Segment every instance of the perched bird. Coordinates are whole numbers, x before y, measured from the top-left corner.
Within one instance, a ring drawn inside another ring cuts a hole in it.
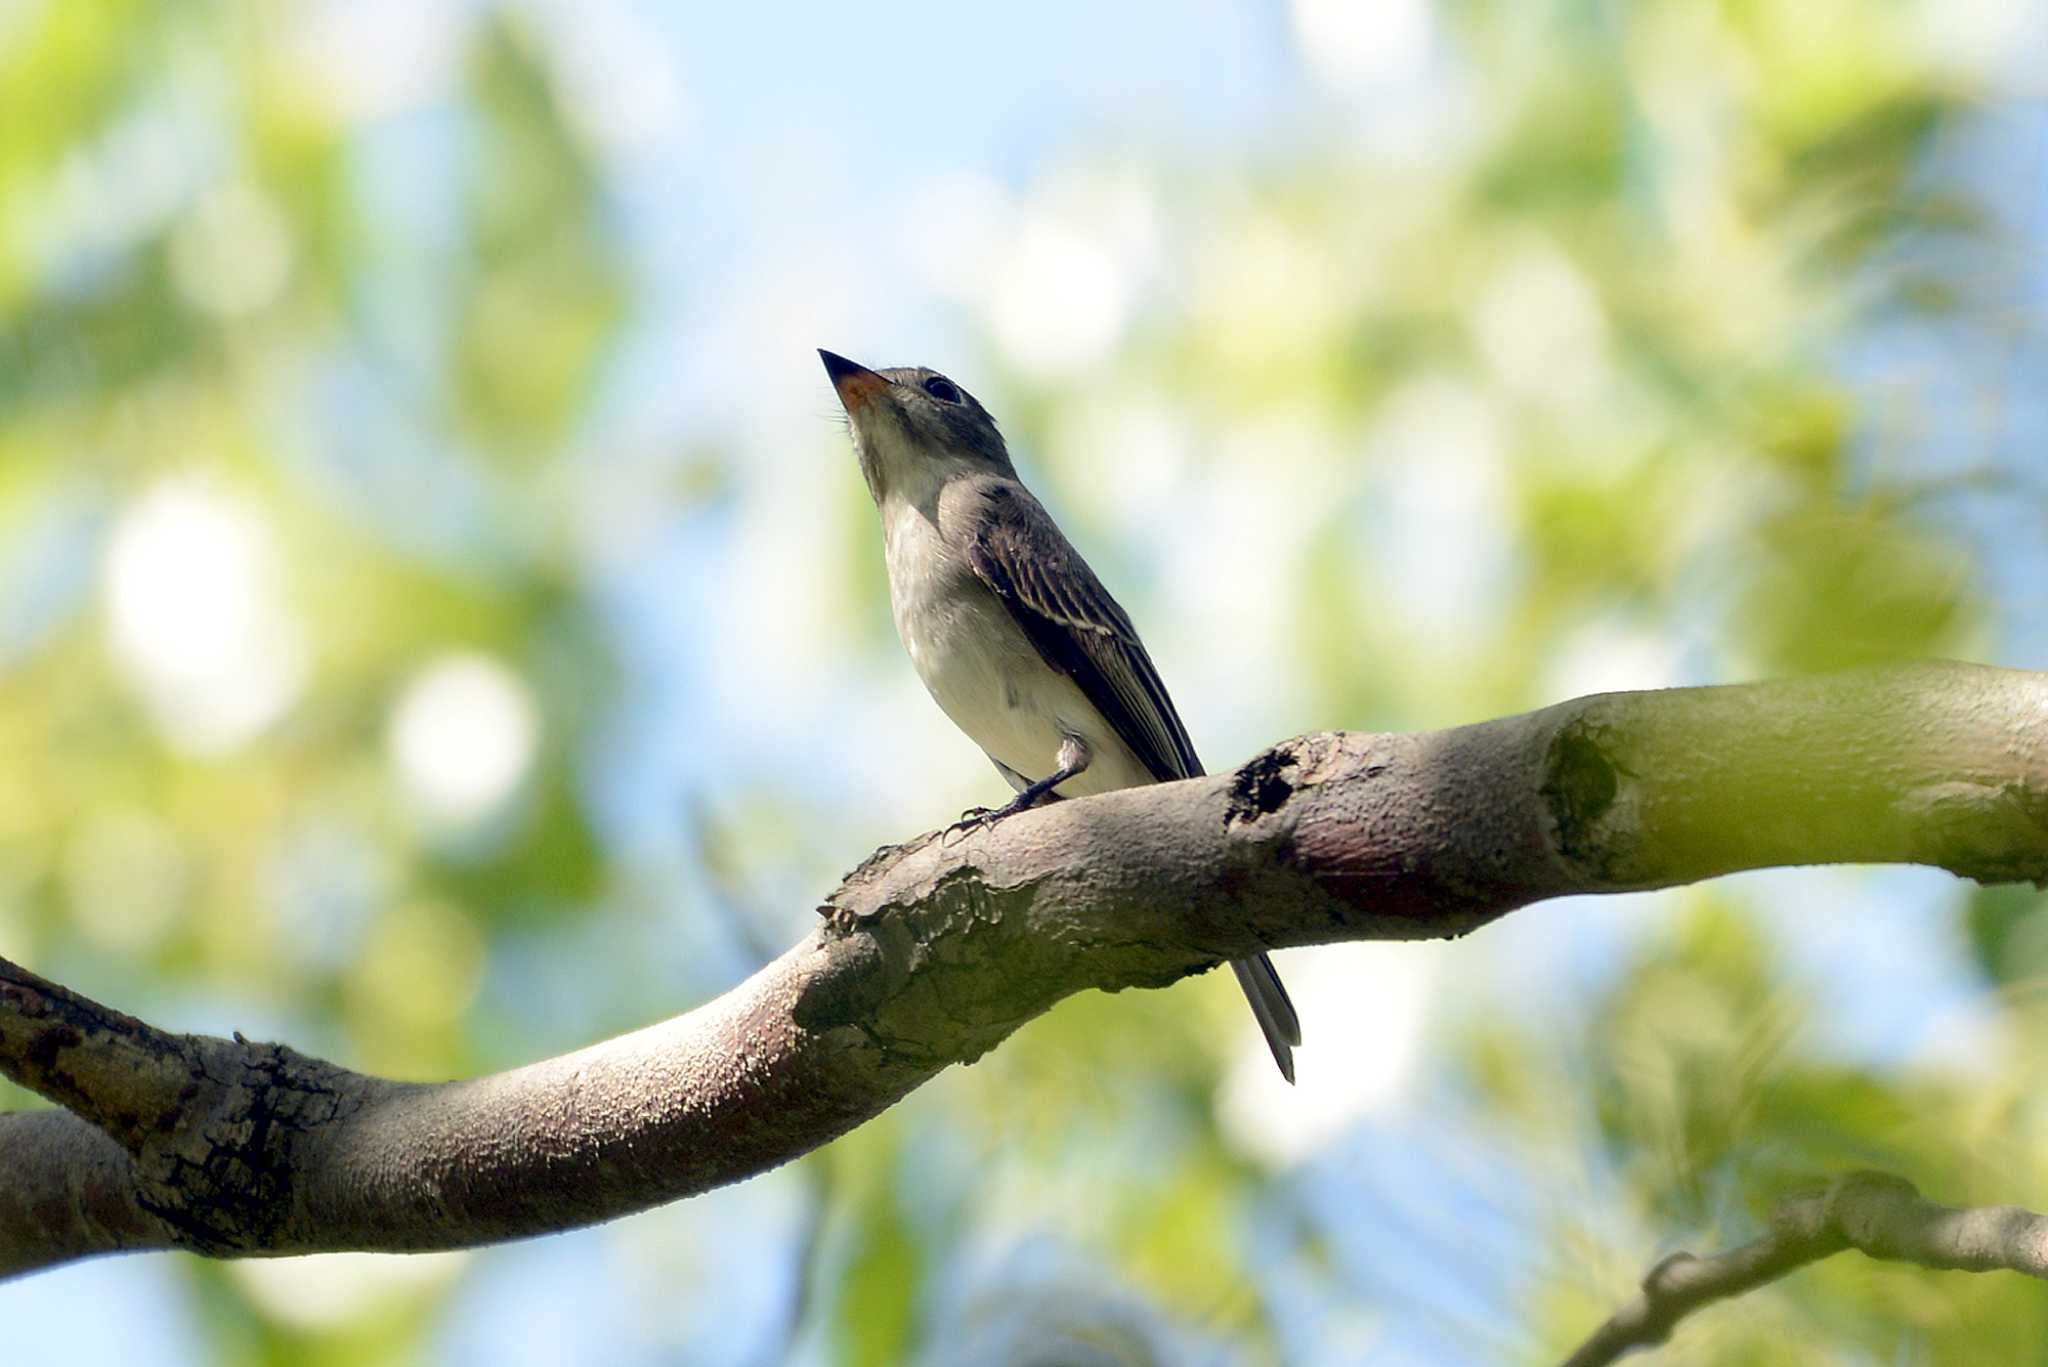
[[[895,625],[919,677],[948,717],[983,749],[1017,794],[1005,807],[969,817],[992,821],[1056,797],[1076,797],[1203,774],[1188,735],[1132,623],[1036,498],[1021,484],[993,418],[973,397],[944,376],[924,368],[873,370],[822,349],[820,355],[849,419],[856,454],[880,514]],[[1231,963],[1282,1074],[1293,1082],[1292,1048],[1300,1043],[1299,1020],[1269,957],[1263,953]]]

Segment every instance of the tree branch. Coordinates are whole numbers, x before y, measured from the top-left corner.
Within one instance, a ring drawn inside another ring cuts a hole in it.
[[[1314,734],[1277,745],[1231,773],[1062,803],[965,834],[879,850],[831,895],[820,929],[720,999],[639,1032],[493,1077],[425,1086],[366,1077],[275,1045],[164,1033],[0,961],[0,1070],[67,1109],[0,1116],[0,1276],[118,1249],[181,1248],[216,1256],[463,1247],[610,1219],[761,1172],[838,1137],[952,1063],[970,1061],[1076,990],[1162,986],[1254,950],[1346,940],[1454,936],[1544,897],[1659,887],[1785,862],[1918,862],[1981,880],[2048,880],[2048,676],[1950,663],[1733,687],[1600,695],[1501,720],[1416,735]]]
[[[1768,1235],[1709,1259],[1679,1251],[1661,1261],[1643,1278],[1641,1295],[1608,1319],[1561,1367],[1606,1367],[1635,1349],[1663,1344],[1681,1319],[1707,1305],[1752,1291],[1805,1265],[1852,1247],[1880,1260],[1908,1262],[1932,1269],[1977,1271],[2008,1270],[2048,1279],[2048,1217],[2014,1206],[1959,1209],[1927,1201],[1903,1177],[1861,1171],[1841,1178],[1824,1191],[1792,1197],[1773,1211]]]

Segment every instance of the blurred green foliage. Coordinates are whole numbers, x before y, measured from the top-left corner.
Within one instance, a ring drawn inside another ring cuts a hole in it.
[[[1672,1248],[1721,1249],[1754,1238],[1776,1201],[1850,1170],[1876,1168],[1938,1185],[1947,1203],[1996,1204],[2040,1187],[2039,1110],[2026,1095],[2034,1026],[2017,1014],[2006,1023],[2016,1032],[1964,1069],[1924,1065],[1896,1071],[1846,1065],[1811,1045],[1803,1017],[1814,1010],[1784,978],[1747,914],[1713,895],[1698,894],[1668,940],[1645,948],[1588,1016],[1565,1053],[1591,1065],[1564,1069],[1499,1025],[1481,1028],[1466,1041],[1474,1082],[1531,1140],[1550,1134],[1560,1156],[1578,1146],[1579,1162],[1610,1169],[1598,1189],[1623,1195],[1624,1207],[1565,1217],[1548,1252],[1553,1267],[1534,1309],[1556,1353],[1614,1306],[1623,1285]],[[1899,1266],[1836,1259],[1743,1298],[1739,1306],[1699,1315],[1675,1339],[1676,1360],[1722,1363],[1888,1361],[1906,1353],[1930,1362],[1995,1361],[2040,1338],[2048,1308],[2020,1278],[1951,1278]],[[1586,1121],[1581,1097],[1590,1094],[1595,1130],[1562,1139]],[[2004,1072],[2007,1049],[2020,1068]],[[1616,1225],[1638,1233],[1616,1240]]]
[[[679,901],[710,926],[764,888],[813,893],[856,855],[813,795],[772,786],[726,794],[699,861],[718,894],[661,878],[601,833],[585,777],[630,673],[605,630],[592,569],[568,551],[578,449],[640,294],[597,155],[564,109],[536,28],[496,10],[466,31],[447,217],[404,239],[379,234],[346,112],[316,99],[282,51],[280,6],[101,2],[15,5],[0,52],[0,755],[0,950],[126,1008],[221,1028],[216,996],[353,1065],[418,1078],[496,1067],[674,1006],[647,902]],[[1996,643],[1984,547],[1931,513],[1911,451],[1876,466],[1836,348],[1874,320],[1966,312],[1973,296],[1900,249],[1991,232],[1964,198],[1922,174],[1972,98],[1888,0],[1448,3],[1437,12],[1459,79],[1419,149],[1351,138],[1340,100],[1296,143],[1248,160],[1110,167],[1154,201],[1183,253],[1104,364],[1050,381],[990,342],[985,372],[1013,397],[1003,417],[1095,546],[1118,516],[1070,416],[1144,395],[1178,416],[1190,480],[1283,487],[1295,512],[1258,536],[1287,592],[1266,645],[1299,670],[1298,726],[1439,725],[1553,700],[1606,651],[1641,648],[1683,674],[1733,677],[1985,649]],[[1384,1290],[1339,1255],[1344,1222],[1376,1219],[1371,1176],[1326,1160],[1352,1198],[1321,1210],[1304,1175],[1277,1175],[1218,1111],[1236,1005],[1213,987],[1077,1000],[813,1161],[825,1207],[797,1340],[829,1362],[941,1361],[967,1340],[1022,1362],[1006,1313],[1096,1361],[1335,1359],[1353,1350],[1327,1326]],[[2026,1086],[2043,1038],[2048,912],[2038,895],[1993,888],[1956,901],[1974,963],[2003,996],[1971,1065],[1852,1066],[1814,1041],[1817,1003],[1763,926],[1799,912],[1721,890],[1687,893],[1567,1021],[1531,1021],[1483,992],[1454,993],[1418,1067],[1459,1102],[1432,1122],[1496,1138],[1531,1189],[1516,1327],[1445,1328],[1445,1341],[1543,1361],[1611,1309],[1661,1251],[1742,1240],[1777,1195],[1854,1165],[1892,1168],[1943,1201],[2041,1200],[2044,1111]],[[2031,1288],[1836,1260],[1686,1329],[1674,1362],[2007,1361],[2048,1334]],[[222,1363],[421,1361],[458,1272],[394,1286],[325,1319],[296,1320],[245,1270],[187,1264],[180,1273]],[[187,653],[177,576],[233,551],[262,571],[230,627],[255,632],[269,695]],[[849,477],[818,565],[869,643],[890,649],[868,510]],[[948,1276],[994,1241],[1050,1225],[1083,1254],[994,1301],[948,1300]],[[662,515],[678,520],[727,491],[754,453],[717,446],[677,453]],[[516,734],[523,705],[538,719],[519,769],[466,808],[492,755],[433,748],[480,712]],[[167,178],[152,152],[166,138],[204,147]],[[406,778],[414,702],[426,767]],[[1382,1043],[1317,1035],[1336,1059]],[[1427,1306],[1385,1303],[1380,1321],[1429,1318]]]

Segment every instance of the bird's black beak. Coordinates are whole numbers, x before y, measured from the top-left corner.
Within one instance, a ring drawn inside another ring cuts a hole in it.
[[[819,355],[844,406],[851,414],[887,389],[888,381],[872,370],[835,353],[820,348]]]

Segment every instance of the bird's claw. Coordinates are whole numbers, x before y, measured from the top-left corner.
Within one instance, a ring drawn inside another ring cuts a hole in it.
[[[1000,808],[972,807],[963,812],[960,819],[948,826],[944,833],[948,838],[960,833],[988,829],[1005,817],[1012,814],[1016,809],[1014,803]]]

